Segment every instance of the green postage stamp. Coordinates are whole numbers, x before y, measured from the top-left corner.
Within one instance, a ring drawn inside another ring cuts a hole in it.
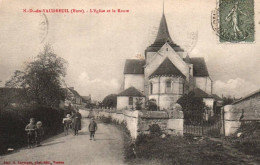
[[[229,42],[233,43],[244,42],[254,42],[255,38],[255,33],[254,12],[254,0],[219,0],[219,41],[222,42]]]

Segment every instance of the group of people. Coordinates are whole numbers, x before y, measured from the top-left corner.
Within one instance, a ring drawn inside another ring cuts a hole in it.
[[[42,127],[42,123],[43,122],[39,121],[35,124],[35,120],[34,118],[30,118],[30,120],[29,124],[25,127],[25,131],[27,132],[27,136],[28,148],[32,148],[36,143],[36,147],[42,146],[41,145],[41,140],[44,133],[44,131]]]
[[[78,109],[76,109],[76,113],[72,113],[72,115],[68,114],[66,116],[63,120],[64,128],[65,135],[67,135],[69,134],[69,130],[71,127],[74,131],[74,136],[78,135],[78,131],[81,130],[81,121],[82,117]],[[95,140],[94,135],[95,137],[95,133],[97,129],[97,124],[94,119],[93,117],[92,117],[88,127],[90,134],[90,140]]]
[[[30,118],[29,124],[25,127],[25,131],[27,132],[27,136],[28,148],[33,148],[36,144],[36,148],[37,147],[41,146],[41,141],[44,134],[44,132],[41,121],[38,121],[35,125],[35,120],[34,118]],[[69,131],[69,130],[71,127],[74,131],[74,136],[78,135],[78,131],[81,130],[81,121],[82,117],[80,113],[79,112],[79,108],[78,110],[77,108],[75,113],[72,112],[72,115],[68,114],[66,116],[63,120],[62,122],[64,125],[64,129],[65,135],[68,135]],[[90,140],[95,140],[94,136],[97,129],[97,124],[94,119],[92,117],[88,127],[90,134]]]
[[[74,136],[78,135],[78,131],[81,130],[81,121],[82,117],[81,114],[80,114],[78,109],[76,109],[76,113],[72,112],[72,115],[68,114],[67,114],[65,118],[63,118],[64,129],[65,135],[68,135],[68,132],[71,127],[74,131]]]

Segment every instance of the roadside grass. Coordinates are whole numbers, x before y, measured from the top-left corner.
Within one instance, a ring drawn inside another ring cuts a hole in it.
[[[169,136],[164,138],[154,136],[146,135],[140,135],[137,139],[135,144],[136,148],[135,147],[137,158],[129,158],[125,160],[129,164],[142,164],[149,163],[146,161],[151,160],[151,164],[156,164],[156,163],[165,165],[186,164],[228,164],[232,165],[241,164],[246,164],[243,160],[238,157],[235,157],[229,154],[227,150],[223,147],[221,143],[212,141],[207,138],[197,138],[196,140],[192,137],[184,137],[172,136],[174,137]]]
[[[230,137],[226,137],[225,140],[230,146],[235,148],[246,155],[253,156],[259,163],[260,161],[260,123],[256,121],[254,122],[246,123],[242,123],[241,127],[238,130],[234,135]],[[240,134],[240,136],[237,135]]]
[[[102,117],[101,120],[106,123],[115,124],[122,132],[124,140],[124,150],[125,162],[130,165],[134,164],[141,165],[180,165],[184,164],[199,165],[208,165],[223,164],[228,165],[247,164],[251,164],[256,162],[260,162],[260,152],[259,148],[260,142],[259,123],[243,124],[238,132],[242,132],[242,136],[238,137],[234,136],[217,140],[205,137],[182,136],[161,136],[162,132],[155,125],[151,127],[150,134],[140,134],[134,142],[124,122],[120,123],[109,118]]]

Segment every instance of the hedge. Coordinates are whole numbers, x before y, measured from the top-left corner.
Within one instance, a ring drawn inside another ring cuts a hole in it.
[[[40,121],[43,123],[44,132],[45,132],[43,139],[44,137],[44,139],[51,136],[61,132],[63,130],[62,123],[62,119],[64,116],[64,112],[63,110],[47,107],[35,105],[34,106],[19,108],[17,108],[19,107],[2,110],[0,112],[0,154],[4,154],[7,150],[8,148],[12,148],[16,149],[20,147],[25,146],[27,143],[27,135],[25,131],[25,126],[29,123],[29,119],[33,117],[34,119],[35,117],[35,122]]]

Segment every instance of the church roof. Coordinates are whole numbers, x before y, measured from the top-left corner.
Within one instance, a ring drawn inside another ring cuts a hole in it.
[[[180,70],[172,63],[168,57],[165,58],[165,59],[160,65],[149,77],[150,78],[157,76],[171,76],[175,75],[184,77],[185,79],[186,77],[186,76],[182,74]]]
[[[203,57],[197,57],[191,58],[187,55],[183,60],[187,63],[193,64],[193,75],[199,77],[208,77],[209,75],[205,61]]]
[[[191,91],[192,92],[195,94],[195,97],[202,98],[213,98],[213,97],[205,92],[199,88],[196,88]]]
[[[135,59],[127,59],[125,63],[124,72],[124,74],[144,74],[144,70],[145,60]]]
[[[130,87],[126,89],[118,94],[118,96],[134,96],[141,97],[145,97],[139,90],[134,87]]]
[[[174,43],[170,36],[168,29],[167,22],[164,14],[163,13],[161,20],[159,28],[157,34],[157,36],[153,44],[149,46],[146,50],[146,52],[157,52],[166,42],[176,51],[183,51],[183,49],[181,47]]]
[[[209,75],[205,60],[204,59],[203,57],[193,57],[195,58],[190,58],[191,65],[192,63],[193,65],[193,75],[199,77],[208,77]]]

